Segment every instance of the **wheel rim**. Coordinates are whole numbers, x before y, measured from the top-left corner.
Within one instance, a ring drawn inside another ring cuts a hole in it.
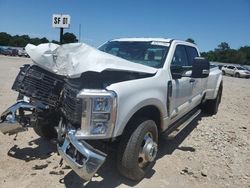
[[[60,146],[63,142],[65,137],[66,131],[67,128],[65,124],[64,124],[62,119],[60,119],[58,128],[57,133],[58,136],[57,139]]]
[[[157,144],[153,139],[152,133],[148,132],[149,133],[145,134],[143,141],[141,145],[140,152],[139,151],[138,161],[139,167],[143,168],[147,166],[149,163],[154,161],[156,157],[158,149],[158,145]]]

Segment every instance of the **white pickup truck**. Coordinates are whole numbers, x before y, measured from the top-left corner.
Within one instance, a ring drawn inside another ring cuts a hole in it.
[[[110,147],[117,152],[117,165],[121,174],[130,179],[135,180],[142,179],[155,162],[158,150],[158,137],[162,134],[169,137],[176,134],[200,113],[200,108],[210,114],[216,114],[221,100],[222,90],[222,75],[220,70],[201,57],[196,45],[184,41],[159,38],[124,38],[109,41],[98,49],[93,48],[85,44],[67,44],[60,46],[53,44],[42,44],[38,46],[30,45],[26,46],[26,50],[33,61],[33,65],[23,65],[13,85],[12,89],[19,92],[19,96],[17,102],[1,114],[0,130],[5,134],[13,134],[26,129],[31,126],[39,136],[49,139],[58,138],[58,152],[77,174],[85,180],[90,180],[104,162]]]

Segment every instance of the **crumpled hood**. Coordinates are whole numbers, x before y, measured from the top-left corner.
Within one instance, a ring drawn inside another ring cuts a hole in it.
[[[46,43],[36,46],[29,43],[25,48],[25,49],[30,57],[34,62],[34,63],[47,70],[56,74],[75,78],[80,77],[82,73],[90,71],[97,72],[101,72],[105,70],[112,70],[121,71],[136,72],[154,74],[157,72],[157,69],[135,63],[129,61],[106,53],[87,45],[83,43],[75,43],[60,45],[55,44],[51,43]]]

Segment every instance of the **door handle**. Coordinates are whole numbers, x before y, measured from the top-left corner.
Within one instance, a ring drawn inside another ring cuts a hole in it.
[[[192,78],[188,81],[191,83],[194,83],[195,81],[196,80]]]

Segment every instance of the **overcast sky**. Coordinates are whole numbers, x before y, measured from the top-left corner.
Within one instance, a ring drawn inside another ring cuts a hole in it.
[[[59,40],[59,29],[52,28],[52,14],[56,13],[69,14],[71,17],[71,25],[70,29],[65,29],[65,32],[73,32],[78,38],[79,32],[79,26],[81,23],[81,41],[94,46],[98,46],[110,39],[124,37],[159,37],[181,39],[193,38],[198,45],[201,51],[213,50],[221,42],[228,42],[231,48],[238,48],[241,46],[250,45],[250,0],[170,0],[107,0],[103,1],[99,0],[39,0],[0,0],[0,32],[5,32],[18,35],[27,34],[31,37],[45,37],[51,40]]]

